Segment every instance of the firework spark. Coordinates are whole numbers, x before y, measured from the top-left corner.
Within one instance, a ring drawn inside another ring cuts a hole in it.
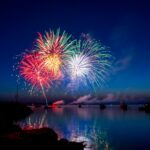
[[[38,88],[42,85],[41,84],[46,87],[49,87],[49,74],[47,73],[50,73],[46,71],[43,66],[43,62],[39,59],[39,54],[37,53],[32,53],[30,54],[25,54],[22,60],[21,60],[19,65],[20,73],[24,78],[34,86],[37,88]]]
[[[30,54],[25,54],[23,58],[20,62],[19,64],[19,68],[21,76],[23,76],[27,82],[28,81],[32,86],[32,88],[36,87],[37,89],[41,88],[42,90],[43,95],[46,101],[46,105],[47,103],[47,99],[46,95],[44,91],[44,87],[49,88],[50,86],[50,79],[53,79],[53,77],[48,71],[44,69],[42,60],[40,59],[39,58],[39,53],[32,53]]]
[[[73,50],[73,43],[75,42],[70,40],[71,36],[66,34],[64,31],[60,36],[60,32],[59,28],[55,34],[52,30],[48,33],[47,31],[45,35],[43,35],[39,33],[39,37],[37,38],[36,43],[35,49],[30,52],[29,54],[25,54],[23,58],[20,62],[19,65],[20,75],[34,87],[38,88],[37,89],[41,88],[47,104],[48,106],[46,95],[44,91],[44,88],[49,88],[53,81],[60,80],[63,75],[62,76],[63,63],[64,59],[66,59]]]
[[[85,86],[90,86],[93,88],[96,86],[101,86],[105,79],[108,73],[108,69],[109,69],[111,65],[111,61],[110,60],[111,56],[108,50],[98,42],[86,36],[86,39],[84,36],[83,40],[78,41],[76,44],[76,49],[74,54],[68,59],[67,64],[68,72],[71,78],[71,83],[76,85],[77,84],[81,84]]]
[[[19,64],[19,72],[22,77],[30,84],[37,89],[42,89],[43,96],[45,97],[48,106],[46,95],[44,91],[45,89],[49,89],[54,81],[61,81],[67,77],[68,82],[68,74],[70,80],[71,78],[71,83],[72,87],[76,87],[78,88],[81,84],[85,87],[90,87],[95,90],[95,86],[99,87],[103,84],[106,79],[109,70],[111,66],[111,60],[110,62],[111,55],[105,46],[102,46],[100,42],[98,42],[93,39],[88,35],[84,35],[79,41],[71,39],[71,35],[66,34],[66,32],[60,33],[59,29],[55,32],[53,31],[47,32],[43,35],[39,33],[39,37],[36,40],[36,44],[34,48],[31,52],[25,53],[22,59]]]
[[[60,71],[60,67],[62,63],[59,56],[56,54],[52,54],[54,55],[48,55],[44,60],[44,67],[46,68],[53,73],[54,73],[55,76],[59,77]]]
[[[74,41],[72,41],[70,40],[71,36],[66,34],[64,31],[61,36],[59,28],[56,33],[56,34],[52,31],[49,32],[51,33],[46,32],[45,36],[42,36],[39,32],[39,38],[36,40],[37,44],[37,49],[39,52],[42,58],[44,63],[44,67],[48,69],[49,71],[53,72],[55,76],[59,77],[60,73],[60,70],[63,66],[64,58],[65,60],[67,56],[68,58],[73,51],[74,47]]]

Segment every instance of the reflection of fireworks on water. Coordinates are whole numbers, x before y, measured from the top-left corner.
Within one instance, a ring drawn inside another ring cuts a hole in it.
[[[67,65],[68,71],[71,78],[72,85],[78,86],[80,86],[76,84],[81,84],[85,86],[91,86],[94,90],[95,86],[101,86],[104,81],[105,83],[105,80],[108,74],[108,70],[109,70],[111,66],[111,62],[110,60],[111,56],[109,51],[108,51],[106,47],[102,46],[101,43],[98,42],[92,39],[88,36],[84,36],[84,38],[80,40],[80,41],[76,43],[76,49],[72,56],[68,58]]]
[[[64,137],[63,133],[62,132],[59,127],[56,126],[58,125],[53,124],[53,119],[52,122],[49,122],[49,113],[52,113],[47,110],[44,110],[44,112],[39,110],[36,110],[36,115],[34,114],[28,117],[24,120],[18,122],[19,126],[23,129],[21,130],[30,130],[35,129],[46,128],[50,128],[54,129],[54,130],[57,134],[58,135],[58,139],[60,139]],[[59,113],[63,113],[60,111],[63,111],[59,108],[51,108],[52,111],[59,114]]]
[[[107,128],[102,127],[101,122],[98,118],[98,120],[93,118],[95,120],[91,120],[91,118],[95,114],[92,114],[92,116],[88,118],[83,115],[79,117],[75,110],[74,114],[79,118],[73,117],[68,108],[62,108],[64,107],[61,108],[52,108],[49,110],[44,110],[44,111],[39,109],[35,110],[34,114],[33,114],[29,117],[26,119],[19,122],[19,124],[24,130],[27,129],[35,129],[44,127],[48,127],[54,129],[58,135],[59,139],[61,138],[65,138],[71,141],[82,142],[86,145],[85,150],[100,150],[98,149],[107,150],[111,150],[112,146],[110,142],[111,137],[110,136]],[[85,109],[87,113],[88,114],[86,115],[91,114],[88,110]],[[76,110],[81,112],[81,109]],[[73,110],[73,108],[70,109]]]
[[[23,122],[20,122],[19,124],[23,130],[38,129],[46,127],[48,127],[47,116],[47,112],[46,109],[44,113],[42,113],[44,114],[37,117],[35,117],[31,115],[30,117],[26,118],[27,119]]]
[[[92,126],[85,125],[82,127],[76,124],[76,125],[74,124],[71,128],[72,134],[70,136],[70,140],[77,142],[84,142],[85,146],[85,149],[83,150],[97,150],[101,149],[106,150],[110,150],[112,149],[109,143],[107,132],[107,129],[96,129],[95,125],[97,124],[93,124]]]

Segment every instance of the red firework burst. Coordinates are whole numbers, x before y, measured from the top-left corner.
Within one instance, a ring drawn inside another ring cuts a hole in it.
[[[20,73],[25,79],[26,80],[32,84],[32,86],[34,86],[38,88],[42,86],[47,87],[47,89],[50,85],[50,80],[54,78],[52,74],[45,69],[44,70],[43,63],[42,59],[40,59],[39,53],[35,52],[34,53],[26,54],[24,56],[22,60],[20,61],[19,66]]]

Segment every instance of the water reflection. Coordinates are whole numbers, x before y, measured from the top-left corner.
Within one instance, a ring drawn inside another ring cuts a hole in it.
[[[60,139],[61,138],[66,138],[72,141],[83,142],[86,146],[85,150],[89,150],[94,149],[94,150],[103,149],[110,149],[110,146],[107,133],[107,129],[100,126],[100,123],[96,116],[98,110],[93,110],[92,113],[86,108],[79,108],[71,107],[73,108],[68,107],[70,108],[53,108],[48,110],[40,109],[36,110],[33,114],[24,120],[20,121],[19,123],[22,128],[22,129],[26,130],[27,129],[32,129],[45,127],[49,127],[54,129],[57,133]]]
[[[25,121],[21,122],[19,122],[19,124],[23,130],[37,129],[45,127],[48,127],[47,116],[47,111],[46,110],[42,112],[44,113],[36,113],[32,115],[25,119]]]
[[[136,111],[131,109],[126,112],[122,111],[118,108],[108,108],[102,111],[97,107],[80,108],[76,107],[70,107],[60,108],[53,108],[46,110],[42,109],[38,109],[26,119],[19,122],[20,126],[24,129],[40,128],[45,127],[49,127],[54,129],[57,133],[60,138],[66,138],[73,141],[83,141],[86,145],[85,150],[109,150],[113,149],[118,150],[122,150],[133,149],[140,150],[144,147],[141,146],[149,147],[150,145],[148,139],[150,139],[150,116],[144,113]]]

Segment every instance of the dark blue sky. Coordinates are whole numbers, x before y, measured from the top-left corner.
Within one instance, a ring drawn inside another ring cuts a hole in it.
[[[131,0],[119,1],[105,0],[79,1],[60,1],[56,0],[28,1],[7,1],[0,2],[0,66],[1,70],[0,85],[0,94],[12,94],[16,89],[16,84],[15,79],[11,77],[12,71],[12,67],[14,62],[13,57],[21,53],[26,49],[31,49],[34,41],[37,36],[37,32],[43,32],[50,29],[56,29],[59,27],[63,30],[65,30],[77,38],[79,37],[81,33],[90,33],[95,38],[111,48],[112,53],[115,57],[114,69],[106,87],[102,90],[130,92],[150,92],[150,2],[143,0],[136,1]]]

